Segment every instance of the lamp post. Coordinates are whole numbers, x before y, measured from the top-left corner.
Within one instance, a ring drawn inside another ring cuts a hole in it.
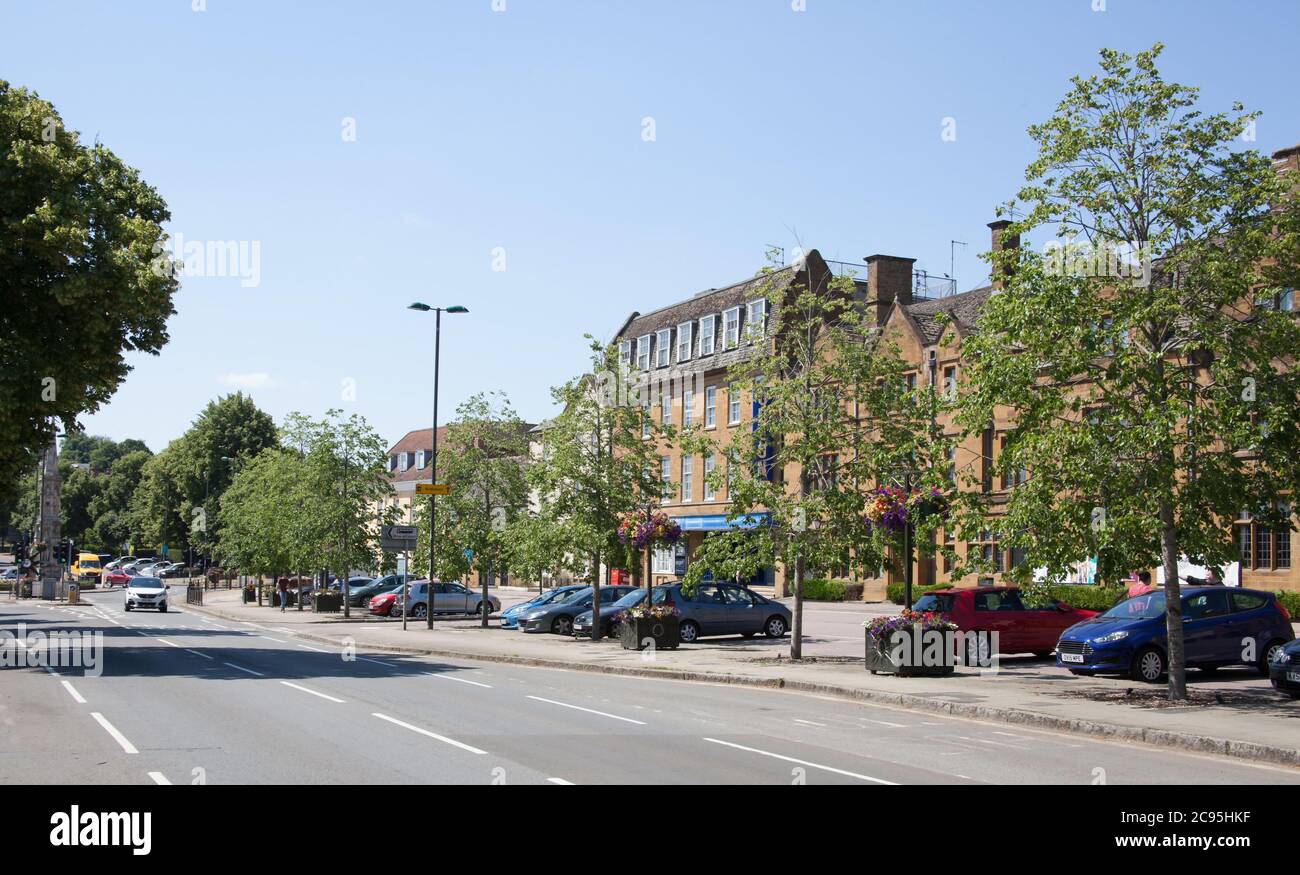
[[[431,482],[436,483],[437,477],[438,417],[438,401],[441,315],[445,312],[451,314],[465,314],[469,312],[466,307],[457,305],[444,308],[417,302],[409,305],[408,309],[435,313],[435,340],[434,351],[435,357],[434,378]],[[436,495],[430,493],[429,570],[428,603],[426,607],[427,629],[432,630],[433,626],[434,580],[435,558]]]

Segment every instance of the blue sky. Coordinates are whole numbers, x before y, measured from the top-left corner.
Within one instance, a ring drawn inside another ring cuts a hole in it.
[[[1234,99],[1264,112],[1254,145],[1265,152],[1300,142],[1294,39],[1300,28],[1300,3],[1104,0],[989,0],[985,2],[811,0],[798,12],[789,0],[506,0],[503,13],[489,0],[307,2],[208,0],[200,13],[190,0],[36,3],[0,0],[0,78],[32,88],[57,106],[67,126],[104,142],[162,192],[174,215],[169,230],[189,240],[257,241],[261,282],[245,288],[238,277],[185,278],[162,354],[131,358],[135,369],[110,404],[82,421],[93,433],[142,438],[156,451],[182,432],[208,400],[241,387],[275,417],[336,407],[361,413],[390,441],[431,421],[433,318],[404,309],[413,300],[469,306],[471,314],[444,319],[441,409],[443,421],[474,391],[505,390],[525,419],[551,415],[549,389],[585,368],[584,332],[610,337],[624,318],[751,275],[762,264],[765,245],[817,247],[826,257],[855,263],[875,252],[914,257],[931,272],[947,273],[954,238],[959,286],[973,288],[986,278],[987,221],[1016,188],[1032,155],[1025,127],[1050,115],[1072,74],[1093,72],[1099,47],[1136,51],[1163,40],[1166,78],[1201,86],[1206,109],[1227,109]],[[940,138],[945,117],[956,121],[956,141]],[[344,380],[354,380],[356,400],[344,400]],[[345,119],[355,119],[355,140],[345,139]],[[645,118],[654,119],[654,140],[643,137]]]

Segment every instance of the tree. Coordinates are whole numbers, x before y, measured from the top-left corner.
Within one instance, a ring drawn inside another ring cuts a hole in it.
[[[1132,56],[1109,50],[1101,52],[1101,75],[1076,78],[1051,119],[1028,130],[1039,148],[1018,198],[1026,213],[1004,233],[1021,234],[1046,226],[1057,236],[1040,254],[1011,248],[995,257],[995,270],[1007,277],[1004,289],[991,297],[976,337],[966,347],[971,394],[964,402],[963,421],[974,428],[1001,408],[1015,421],[1001,465],[1029,471],[1026,483],[1012,490],[1001,527],[1030,556],[1023,573],[1037,566],[1054,575],[1089,555],[1102,557],[1113,570],[1161,566],[1165,580],[1169,698],[1185,699],[1183,636],[1178,568],[1180,556],[1217,567],[1237,556],[1230,523],[1244,510],[1273,525],[1293,527],[1286,499],[1300,481],[1300,377],[1292,366],[1300,331],[1291,314],[1277,312],[1276,295],[1297,283],[1300,218],[1289,180],[1278,176],[1266,158],[1233,142],[1257,116],[1236,105],[1231,112],[1206,114],[1197,108],[1197,89],[1164,81],[1155,65],[1162,46]]]
[[[832,276],[809,258],[809,284],[770,281],[766,289],[771,317],[745,338],[749,354],[732,365],[728,377],[733,389],[758,402],[752,430],[733,435],[726,445],[700,431],[682,436],[683,451],[725,459],[711,474],[713,488],[726,491],[733,528],[712,535],[696,553],[685,582],[690,588],[707,573],[719,577],[743,576],[778,562],[793,572],[794,601],[791,658],[801,659],[803,584],[809,569],[856,569],[867,575],[881,568],[895,542],[867,526],[862,512],[866,488],[898,478],[913,487],[947,488],[944,444],[929,426],[921,396],[903,381],[907,367],[855,304],[852,278]],[[754,515],[765,509],[766,519]]]
[[[33,92],[0,82],[0,283],[0,410],[0,492],[7,492],[36,464],[39,452],[50,444],[59,428],[74,432],[78,416],[95,410],[112,396],[130,369],[124,358],[127,351],[157,353],[167,340],[166,323],[178,283],[170,260],[163,251],[163,223],[171,219],[163,198],[106,147],[82,145],[77,132],[66,129],[54,107]]]
[[[573,534],[566,522],[552,516],[547,512],[529,512],[520,513],[507,525],[503,538],[506,549],[506,560],[510,568],[523,573],[529,579],[537,579],[540,593],[547,575],[554,577],[565,571],[579,572],[584,564],[577,553]]]
[[[649,420],[641,405],[635,381],[645,377],[625,373],[618,361],[617,350],[588,336],[593,371],[551,391],[561,412],[541,428],[540,449],[528,473],[538,495],[543,515],[565,522],[575,555],[586,560],[594,590],[592,637],[599,638],[599,591],[602,562],[626,561],[627,554],[615,537],[620,518],[658,500],[665,488],[660,479],[656,439],[671,438],[669,430]],[[649,393],[648,383],[641,382],[639,392]]]
[[[311,513],[309,488],[310,474],[304,455],[294,449],[277,447],[263,451],[243,465],[219,500],[218,506],[225,523],[216,553],[222,563],[250,574],[276,576],[311,566],[313,546],[304,535],[304,518]]]

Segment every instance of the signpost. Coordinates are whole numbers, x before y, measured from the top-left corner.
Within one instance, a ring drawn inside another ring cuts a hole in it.
[[[450,496],[450,484],[445,484],[420,483],[416,485],[416,495]]]
[[[409,559],[409,552],[415,550],[419,527],[408,525],[386,525],[381,527],[380,540],[382,549],[396,551],[402,553],[398,560],[397,572],[402,581],[403,590],[402,611],[403,630],[407,630],[407,623],[410,587],[407,571]]]

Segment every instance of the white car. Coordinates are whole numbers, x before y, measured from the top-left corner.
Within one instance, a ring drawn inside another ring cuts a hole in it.
[[[133,577],[125,587],[125,611],[129,612],[137,608],[151,608],[163,612],[167,612],[167,592],[169,588],[161,579],[150,577]]]

